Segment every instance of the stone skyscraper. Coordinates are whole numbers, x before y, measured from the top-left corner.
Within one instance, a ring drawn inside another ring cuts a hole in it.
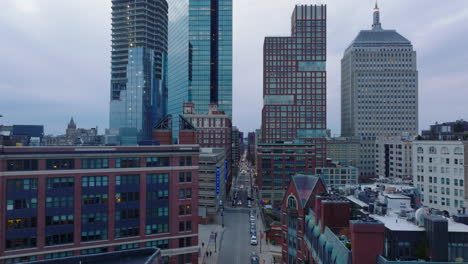
[[[152,129],[167,113],[167,102],[168,98],[167,79],[168,13],[168,4],[166,0],[112,0],[112,58],[110,104],[110,130],[126,130],[122,137],[130,136],[139,140],[146,140],[151,139]],[[133,141],[131,144],[137,143]]]
[[[317,166],[324,166],[326,155],[326,22],[326,5],[297,5],[291,17],[292,29],[291,36],[283,37],[266,37],[264,43],[264,75],[263,96],[264,104],[262,112],[262,143],[276,143],[288,141],[299,140],[309,143],[314,143],[317,157]]]
[[[361,158],[358,166],[363,177],[374,177],[375,155],[375,138],[383,136],[416,135],[418,131],[418,75],[416,61],[416,54],[410,41],[394,30],[383,30],[380,20],[380,12],[376,3],[373,13],[373,24],[371,30],[362,30],[346,50],[341,61],[341,116],[342,136],[349,137],[358,137],[361,141]]]

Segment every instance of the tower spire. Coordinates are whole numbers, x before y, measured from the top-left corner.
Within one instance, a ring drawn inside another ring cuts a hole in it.
[[[377,0],[376,0],[375,7],[373,11],[373,22],[372,29],[375,30],[380,30],[382,29],[380,21],[380,9],[379,11]]]

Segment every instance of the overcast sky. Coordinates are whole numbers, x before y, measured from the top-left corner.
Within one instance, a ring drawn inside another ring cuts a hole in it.
[[[0,19],[0,112],[0,124],[44,124],[46,133],[63,134],[69,120],[72,115],[78,126],[86,128],[98,126],[101,134],[108,126],[110,65],[110,0],[1,0]],[[361,29],[370,29],[372,22],[372,10],[375,0],[324,0],[320,1],[268,0],[234,0],[233,30],[234,38],[233,92],[234,124],[244,131],[251,131],[260,127],[262,100],[262,49],[264,36],[286,36],[290,34],[290,17],[295,3],[308,4],[323,3],[328,5],[328,58],[327,62],[328,78],[328,126],[334,134],[340,134],[340,60],[345,49]],[[417,52],[419,76],[419,129],[425,129],[436,121],[450,121],[468,117],[468,30],[468,2],[464,0],[439,1],[431,0],[380,0],[382,26],[386,29],[395,29],[412,42]]]

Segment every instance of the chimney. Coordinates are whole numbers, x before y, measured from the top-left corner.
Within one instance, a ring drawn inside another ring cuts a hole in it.
[[[326,226],[334,231],[339,231],[340,229],[348,227],[349,223],[351,204],[349,201],[338,199],[333,200],[321,200],[321,216],[322,228],[321,232],[323,233]]]
[[[172,134],[171,130],[154,129],[153,132],[153,138],[154,140],[158,140],[160,143],[160,145],[171,145],[172,143]]]
[[[385,227],[383,223],[379,221],[373,220],[351,220],[350,223],[351,238],[352,260],[352,264],[375,264],[377,261],[377,257],[383,253],[383,249],[384,233]]]

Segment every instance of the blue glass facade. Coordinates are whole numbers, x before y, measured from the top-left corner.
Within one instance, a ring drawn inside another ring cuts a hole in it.
[[[196,112],[202,114],[208,113],[209,105],[213,103],[218,105],[220,110],[231,116],[232,112],[232,0],[192,0],[188,1],[172,0],[169,4],[169,74],[169,113],[173,115],[181,114],[184,101],[195,103]],[[178,124],[173,124],[173,129],[178,130]],[[178,131],[173,131],[175,136]]]
[[[167,113],[168,88],[167,79],[167,57],[168,5],[166,0],[142,0],[138,1],[122,0],[112,0],[112,63],[110,117],[110,130],[118,130],[124,128],[128,131],[133,131],[138,140],[148,140],[152,138],[152,129]]]

